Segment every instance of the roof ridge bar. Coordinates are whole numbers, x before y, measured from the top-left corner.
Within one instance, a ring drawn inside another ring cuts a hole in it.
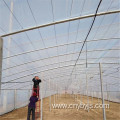
[[[41,28],[44,27],[50,26],[53,25],[67,22],[77,20],[91,17],[105,15],[109,14],[118,13],[120,12],[120,10],[114,10],[112,11],[102,12],[95,14],[91,14],[77,17],[67,19],[53,22],[41,25],[29,28],[25,29],[10,33],[2,35],[1,36],[1,37],[5,37],[16,34],[28,31]]]

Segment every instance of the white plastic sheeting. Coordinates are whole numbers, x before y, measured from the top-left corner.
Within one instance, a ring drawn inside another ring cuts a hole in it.
[[[116,12],[116,13],[97,16],[94,23],[89,35],[86,40],[86,38],[95,16],[66,22],[28,31],[4,37],[3,38],[3,56],[2,79],[2,89],[5,89],[1,93],[0,114],[5,113],[15,108],[21,107],[27,104],[29,96],[30,95],[29,90],[32,89],[32,78],[37,74],[42,80],[43,87],[42,92],[43,98],[53,94],[66,92],[72,93],[72,92],[80,94],[92,95],[96,97],[100,97],[100,80],[99,61],[102,65],[103,75],[103,86],[105,95],[105,99],[107,99],[106,94],[107,92],[109,95],[109,100],[116,102],[120,102],[120,90],[119,86],[120,84],[119,73],[120,65],[119,67],[120,58],[119,60],[120,54],[119,55],[120,41],[119,30],[120,18],[120,13]],[[17,0],[0,0],[0,35],[2,36],[8,33],[14,32],[37,26],[71,18],[93,14],[95,14],[97,8],[99,3],[99,0],[78,0],[23,0],[25,1]],[[119,0],[102,0],[102,1],[97,12],[98,13],[110,11],[120,11],[120,4]],[[14,107],[15,100],[14,97],[15,94],[13,89],[16,89],[16,99],[17,101]],[[86,73],[87,75],[87,83],[88,85],[86,90]],[[5,104],[9,108],[3,109],[3,108]],[[5,92],[6,88],[12,90]],[[7,99],[6,103],[3,103],[4,99]],[[88,88],[88,94],[85,93]],[[19,90],[21,89],[28,89],[26,90]],[[83,45],[85,41],[85,45]],[[8,92],[10,93],[8,96]]]

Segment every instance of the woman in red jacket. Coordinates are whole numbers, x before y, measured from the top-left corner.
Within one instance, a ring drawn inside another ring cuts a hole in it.
[[[30,116],[32,111],[32,120],[35,120],[35,105],[38,100],[36,92],[34,92],[32,96],[31,96],[29,100],[30,100],[30,102],[28,106],[28,111],[27,120],[30,120]]]

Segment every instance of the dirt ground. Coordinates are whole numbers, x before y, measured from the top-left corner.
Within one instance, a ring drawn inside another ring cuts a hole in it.
[[[103,118],[102,112],[102,108],[96,109],[98,108],[94,108],[90,109],[89,107],[89,110],[82,107],[83,108],[77,109],[76,106],[73,108],[69,108],[63,109],[65,108],[57,109],[59,108],[54,109],[51,105],[51,112],[50,109],[49,105],[50,103],[50,97],[48,97],[43,99],[43,120],[102,120]],[[89,105],[92,104],[94,105],[99,103],[100,105],[101,101],[100,99],[85,96],[75,95],[63,94],[61,95],[57,95],[51,96],[51,104],[60,104],[65,104],[69,105],[74,104],[76,105],[77,103],[79,106],[80,102],[82,104],[87,104],[89,99]],[[107,101],[105,101],[105,104],[109,104],[109,108],[106,108],[106,119],[109,120],[120,120],[120,104],[118,103],[111,102]],[[23,107],[25,108],[21,108],[8,113],[1,116],[0,115],[0,120],[26,120],[27,112],[27,107]]]

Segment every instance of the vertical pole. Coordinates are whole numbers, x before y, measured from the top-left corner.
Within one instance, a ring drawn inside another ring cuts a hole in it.
[[[89,111],[89,102],[88,89],[88,81],[87,74],[87,70],[86,73],[86,91],[87,99],[88,109],[88,113]]]
[[[109,105],[109,97],[108,86],[108,82],[106,80],[106,85],[107,97],[107,101]]]
[[[58,89],[58,100],[60,97],[60,89]]]
[[[66,97],[66,86],[65,88],[65,99]]]
[[[3,50],[3,40],[0,36],[0,89],[1,91],[1,85],[2,73],[2,62]],[[2,92],[0,92],[0,93],[1,93]]]
[[[98,90],[98,103],[100,103],[100,99],[99,94],[100,94]],[[98,86],[98,88],[99,88],[99,87]],[[96,97],[97,97],[97,96],[96,95]]]
[[[80,89],[80,103],[82,100],[82,81],[80,79],[80,86],[81,84]]]
[[[62,90],[60,88],[60,99],[62,95]]]
[[[77,97],[76,99],[77,99],[78,102],[78,97],[79,92],[76,97]]]
[[[55,97],[56,93],[55,91],[53,97],[54,95],[54,105],[55,103]],[[54,84],[54,88],[56,91],[56,84]],[[55,83],[55,82],[54,81],[54,83]]]
[[[28,90],[28,102],[29,104],[29,100],[31,95],[31,90]]]
[[[10,9],[11,11],[10,15],[9,28],[9,32],[12,32],[12,28],[13,20],[12,21],[13,17],[13,13],[12,15],[13,11],[13,0],[11,1],[11,5]],[[8,49],[7,56],[9,57],[10,55],[10,48],[12,36],[9,36],[8,43]],[[7,66],[9,67],[10,60],[8,57],[7,62]],[[5,72],[8,72],[5,74],[8,74],[9,73],[9,69]]]
[[[92,89],[92,105],[93,103],[93,95],[94,97],[93,93],[94,94],[93,90],[93,86]]]
[[[57,100],[58,98],[58,86],[57,88]]]
[[[51,95],[50,82],[50,78],[49,81],[49,90],[50,94],[49,101],[49,109],[51,112]]]
[[[56,92],[53,96],[54,96],[54,105],[55,103],[55,96]]]
[[[86,86],[87,98],[88,110],[89,113],[89,102],[88,89],[88,84],[87,71],[88,64],[87,61],[87,40],[86,43]]]
[[[8,94],[7,96],[8,93],[7,92],[9,91],[5,90],[4,89],[3,96],[3,109],[5,113],[7,110],[7,101],[8,97],[7,99]]]
[[[82,94],[83,96],[82,89],[82,79],[80,82],[81,87],[80,88],[80,100],[82,103]]]
[[[16,109],[16,100],[17,96],[16,98],[17,92],[15,88],[14,93],[14,109]]]
[[[103,88],[103,83],[102,72],[101,63],[99,63],[100,76],[101,88],[101,95],[102,99],[103,111],[103,120],[106,120],[106,115],[104,103],[104,99]]]
[[[42,99],[43,101],[42,96],[42,82],[40,86],[41,88],[40,87],[41,97],[41,119],[39,120],[42,120],[42,107],[43,103]]]
[[[57,99],[57,79],[56,81],[56,101]]]
[[[80,90],[80,103],[82,101],[82,97],[81,94],[82,94]]]

